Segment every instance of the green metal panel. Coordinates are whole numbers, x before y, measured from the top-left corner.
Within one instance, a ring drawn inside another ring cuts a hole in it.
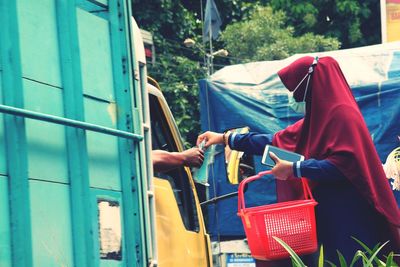
[[[11,260],[11,251],[10,228],[9,208],[8,201],[8,181],[7,177],[0,176],[0,238],[0,266],[5,267],[12,267]]]
[[[6,161],[5,144],[4,127],[3,114],[0,114],[0,175],[7,175],[6,165]],[[1,70],[0,73],[0,103],[3,103],[2,88],[2,76],[3,72]],[[1,63],[1,59],[0,61]]]
[[[29,166],[29,178],[45,180],[64,183],[68,183],[68,171],[64,127],[59,125],[35,120],[28,119],[26,122]],[[62,117],[63,115],[63,107],[62,92],[60,89],[28,80],[24,80],[24,99],[26,109]]]
[[[71,225],[71,214],[69,190],[69,186],[61,184],[38,181],[30,181],[31,198],[32,220],[33,257],[34,266],[42,267],[61,266],[73,266],[73,259]]]
[[[108,0],[91,0],[92,2],[96,2],[104,5],[108,5]]]
[[[114,101],[114,97],[112,73],[111,51],[110,44],[110,34],[108,25],[108,21],[80,9],[77,12],[79,37],[79,44],[81,59],[82,76],[84,93],[106,100]]]
[[[85,120],[86,122],[111,128],[117,128],[117,106],[115,102],[102,101],[102,100],[90,98],[91,97],[84,97],[85,115]]]
[[[89,132],[87,136],[89,160],[90,186],[98,188],[118,190],[121,190],[120,175],[119,171],[118,146],[117,139],[112,136],[106,136]],[[85,106],[85,118],[88,122],[99,125],[116,128],[116,121],[117,117],[116,104],[104,102],[95,99],[87,98],[84,100]]]
[[[29,199],[29,188],[27,170],[27,151],[26,146],[25,123],[24,118],[19,118],[9,115],[5,115],[4,120],[5,138],[7,161],[7,172],[9,179],[9,185],[10,225],[12,256],[12,260],[13,266],[32,266],[31,222],[30,218]],[[0,36],[0,49],[2,64],[2,80],[3,104],[19,107],[23,107],[22,79],[18,32],[18,20],[16,2],[14,1],[0,0],[0,23],[1,27]]]
[[[74,265],[80,267],[87,267],[94,266],[93,257],[93,245],[92,241],[93,229],[91,229],[90,208],[90,199],[87,155],[86,134],[83,130],[66,127],[66,134],[68,157],[69,175],[71,190],[72,234],[74,253]],[[60,51],[64,98],[64,108],[66,117],[79,120],[84,120],[82,79],[80,55],[78,35],[77,12],[74,1],[57,1],[56,9],[57,13],[58,37],[60,45]]]
[[[108,6],[108,1],[106,0],[76,0],[77,5],[81,8],[96,15],[104,18],[107,19],[108,15],[107,16],[108,9],[107,4]]]
[[[17,8],[19,20],[19,32],[21,52],[22,72],[23,76],[31,79],[56,86],[61,87],[61,78],[59,56],[59,48],[57,36],[57,32],[55,0],[42,0],[38,1],[26,0],[17,0]]]
[[[144,217],[145,207],[143,201],[142,185],[144,178],[141,176],[140,169],[146,167],[138,165],[139,161],[139,145],[129,140],[120,138],[118,141],[119,145],[119,158],[121,173],[121,179],[124,207],[124,225],[126,240],[127,259],[126,262],[128,266],[142,266],[146,265],[147,259],[147,254],[146,240],[144,228],[145,216]],[[111,1],[109,4],[112,52],[114,87],[117,103],[118,110],[117,124],[119,129],[136,133],[141,133],[141,121],[133,121],[133,117],[134,95],[139,88],[138,84],[133,84],[131,75],[133,66],[130,60],[129,48],[128,44],[130,44],[126,38],[130,35],[130,15],[120,16],[118,14],[129,14],[130,6],[128,1]]]
[[[101,134],[97,133],[87,132],[87,138],[88,152],[90,180],[90,187],[114,190],[121,190],[121,185],[119,167],[117,139],[112,136],[105,136]]]
[[[142,107],[137,98],[138,84],[129,76],[133,73],[129,25],[130,15],[130,1],[82,0],[20,0],[14,1],[0,0],[0,175],[0,266],[143,266],[147,265],[145,218],[147,207],[143,202],[145,186],[145,157],[139,143],[143,139],[142,122],[138,112]],[[116,200],[120,204],[122,259],[101,259],[99,243],[98,210],[96,199],[100,197]],[[93,9],[94,13],[88,12],[88,7]]]

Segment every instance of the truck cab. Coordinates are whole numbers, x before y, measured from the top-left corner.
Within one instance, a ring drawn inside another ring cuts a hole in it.
[[[155,239],[153,247],[154,260],[158,266],[172,266],[176,267],[197,266],[211,266],[210,240],[205,228],[204,220],[194,182],[190,168],[182,166],[163,173],[153,173],[152,169],[147,172],[153,175],[148,190],[154,194],[153,204],[150,200],[150,206],[154,206],[152,217]],[[175,121],[158,83],[150,77],[145,82],[142,71],[134,77],[139,77],[140,83],[146,87],[148,94],[143,96],[143,106],[148,105],[150,115],[149,119],[143,118],[149,125],[149,136],[152,150],[165,150],[171,152],[179,152],[184,150],[182,139]],[[146,56],[140,29],[132,17],[132,28],[135,51],[135,56],[137,63],[137,69],[146,70]]]
[[[203,217],[191,172],[189,168],[183,166],[164,173],[154,173],[154,177],[153,181],[155,194],[156,226],[156,235],[158,255],[158,262],[159,266],[210,266],[210,246],[209,237],[206,233]],[[170,152],[182,151],[184,149],[179,132],[171,112],[164,97],[154,81],[147,85],[149,97],[151,121],[152,145],[152,150],[166,150]]]

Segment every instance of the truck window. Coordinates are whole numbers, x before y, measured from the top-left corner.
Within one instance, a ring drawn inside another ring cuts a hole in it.
[[[156,177],[168,180],[171,185],[182,219],[186,229],[192,231],[198,231],[199,229],[197,213],[193,191],[190,184],[188,175],[184,167],[180,167],[164,173],[153,173]],[[176,152],[178,151],[176,143],[174,140],[171,130],[166,119],[165,114],[161,107],[160,103],[157,97],[153,95],[149,96],[150,105],[152,140],[152,150],[165,150],[171,152]]]

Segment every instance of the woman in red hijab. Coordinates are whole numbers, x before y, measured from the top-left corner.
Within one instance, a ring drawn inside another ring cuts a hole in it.
[[[205,139],[207,140],[206,147],[213,144],[226,142],[233,149],[261,155],[265,146],[269,144],[305,155],[306,161],[294,163],[288,162],[271,155],[276,162],[272,172],[277,179],[277,194],[279,202],[302,198],[301,182],[297,177],[308,178],[315,199],[319,203],[316,207],[317,235],[319,243],[324,246],[325,259],[338,264],[338,256],[336,250],[340,251],[349,263],[357,250],[363,249],[351,237],[357,238],[371,248],[380,243],[389,242],[385,247],[385,251],[393,251],[400,254],[400,212],[398,208],[366,125],[348,84],[337,62],[332,57],[324,57],[318,60],[311,57],[302,57],[278,72],[279,77],[287,89],[292,93],[295,100],[294,104],[305,104],[305,117],[299,121],[274,135],[251,133],[242,135],[236,134],[222,134],[207,132],[199,136],[198,143]]]

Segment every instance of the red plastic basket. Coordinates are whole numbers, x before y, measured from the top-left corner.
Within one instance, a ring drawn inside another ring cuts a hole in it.
[[[247,178],[240,183],[238,193],[238,216],[241,217],[251,253],[254,258],[262,260],[272,260],[289,258],[290,254],[272,237],[277,237],[283,240],[287,244],[299,255],[311,254],[317,250],[317,241],[315,215],[314,209],[317,203],[313,198],[310,190],[306,181],[302,178],[303,189],[306,199],[279,203],[248,208],[245,207],[245,203],[243,191],[245,184],[258,179],[267,174],[271,174],[271,171],[264,171],[254,176]]]

